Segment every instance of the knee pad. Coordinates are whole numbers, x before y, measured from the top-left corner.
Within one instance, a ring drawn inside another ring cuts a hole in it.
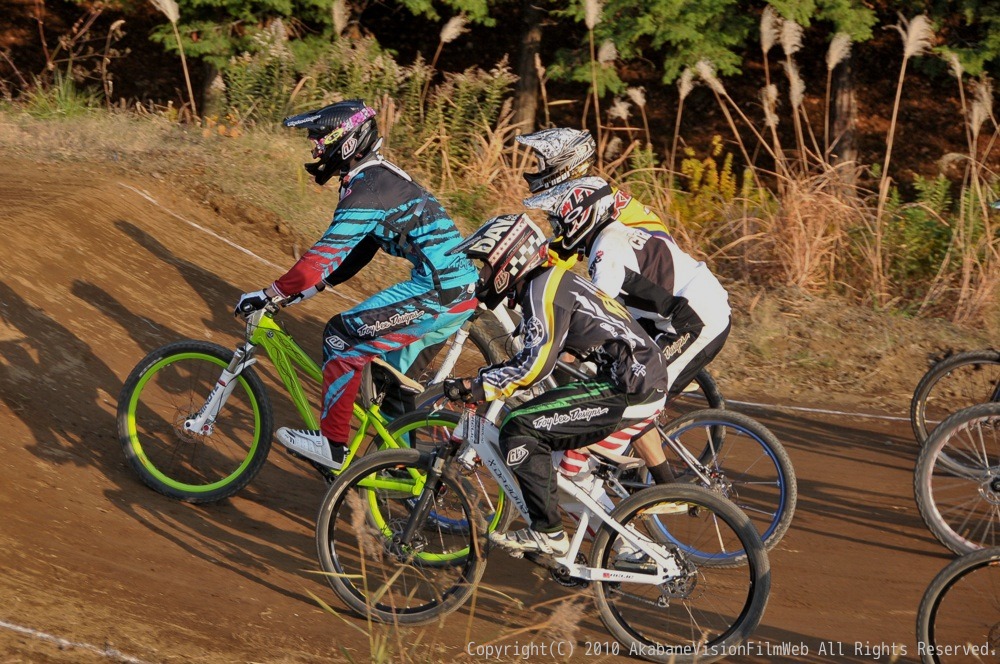
[[[350,336],[347,332],[340,313],[329,320],[323,332],[324,342],[324,350],[328,353],[336,353],[341,352],[353,345],[353,341],[350,340]]]
[[[511,437],[501,436],[500,445],[506,465],[512,469],[516,469],[524,463],[527,458],[535,453],[546,453],[550,451],[547,445],[539,443],[536,439],[526,436],[513,436]]]

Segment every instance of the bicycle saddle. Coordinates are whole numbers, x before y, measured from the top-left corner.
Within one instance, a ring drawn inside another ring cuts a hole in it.
[[[600,447],[597,443],[583,448],[593,454],[595,454],[602,459],[617,466],[623,471],[638,468],[644,466],[645,462],[641,459],[637,457],[619,455]]]
[[[399,383],[402,390],[414,394],[419,394],[423,392],[424,388],[421,384],[402,373],[388,363],[378,358],[372,359],[372,364],[378,366],[392,375]]]

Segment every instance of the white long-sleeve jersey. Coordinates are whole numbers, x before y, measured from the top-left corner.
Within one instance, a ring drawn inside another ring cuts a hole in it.
[[[588,251],[588,269],[593,283],[604,292],[622,300],[634,317],[652,319],[660,330],[672,332],[671,317],[686,302],[704,325],[727,324],[731,312],[728,302],[728,294],[704,262],[697,261],[678,247],[671,237],[655,236],[640,228],[614,221],[603,229],[594,240]]]

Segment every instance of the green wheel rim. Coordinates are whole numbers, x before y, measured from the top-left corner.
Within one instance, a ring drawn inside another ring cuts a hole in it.
[[[160,471],[147,456],[139,440],[136,422],[136,411],[140,397],[147,383],[162,369],[177,361],[191,359],[210,362],[222,368],[227,368],[228,362],[207,354],[196,352],[187,352],[169,356],[157,362],[145,372],[133,391],[128,407],[128,433],[131,449],[142,465],[155,479],[174,490],[192,493],[208,493],[224,487],[238,478],[244,473],[254,457],[260,442],[261,419],[260,406],[243,375],[237,377],[238,383],[249,398],[254,418],[253,440],[244,461],[231,473],[225,477],[210,484],[189,484],[177,481]]]

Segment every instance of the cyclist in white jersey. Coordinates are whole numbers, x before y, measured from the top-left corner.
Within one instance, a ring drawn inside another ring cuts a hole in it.
[[[731,318],[728,294],[704,262],[697,261],[678,247],[669,235],[653,234],[637,226],[627,226],[613,218],[614,194],[609,184],[601,178],[589,176],[566,181],[524,201],[526,206],[547,212],[556,237],[549,247],[566,260],[578,254],[585,256],[592,281],[604,292],[621,300],[663,349],[668,371],[668,400],[681,392],[700,370],[718,354],[730,332]],[[660,484],[672,478],[657,436],[647,436],[634,443],[655,481]]]

